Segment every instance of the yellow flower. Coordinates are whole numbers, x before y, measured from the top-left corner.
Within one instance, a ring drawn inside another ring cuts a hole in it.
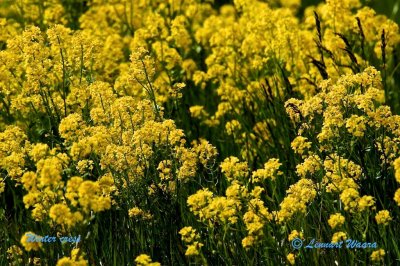
[[[203,245],[202,243],[196,241],[196,242],[192,243],[194,244],[189,245],[185,253],[186,256],[196,256],[200,255],[201,250],[200,250]]]
[[[137,256],[135,260],[135,262],[139,265],[146,265],[150,263],[151,263],[151,257],[145,254],[140,254],[142,255]]]
[[[329,219],[328,222],[331,228],[333,229],[337,227],[339,227],[343,225],[345,221],[345,217],[340,214],[341,213],[335,213],[337,214],[332,214]]]
[[[79,199],[78,190],[80,185],[83,181],[83,179],[82,178],[77,176],[72,176],[67,182],[65,197],[71,202],[71,205],[76,207],[78,204],[78,197]]]
[[[346,127],[351,134],[357,137],[363,137],[366,129],[366,118],[364,117],[359,116],[355,115],[352,115],[351,117],[347,119],[346,123]]]
[[[239,182],[235,181],[227,188],[225,193],[228,199],[239,200],[248,196],[248,192],[246,187],[240,184]],[[257,195],[257,193],[261,194],[262,192],[262,188],[260,187],[255,187],[252,192],[255,195]],[[257,198],[257,196],[253,196],[256,198]]]
[[[340,198],[343,203],[345,206],[344,210],[355,211],[357,208],[357,206],[359,198],[359,194],[357,190],[353,188],[350,188],[346,189],[341,193]]]
[[[394,161],[393,166],[394,164],[395,174],[395,178],[398,183],[400,183],[400,158],[398,158]]]
[[[73,141],[78,139],[82,134],[85,127],[84,121],[80,115],[76,113],[72,114],[71,114],[63,119],[60,124],[59,126],[59,130],[61,137],[65,139],[67,141]]]
[[[85,212],[89,212],[91,209],[95,212],[100,212],[111,208],[111,198],[107,195],[102,195],[102,192],[99,183],[88,180],[81,182],[78,191],[79,199],[79,203],[83,208]]]
[[[28,191],[37,189],[37,182],[38,182],[36,173],[29,171],[24,173],[21,179],[21,182],[26,190]]]
[[[194,105],[196,106],[191,106],[189,109],[190,113],[193,118],[202,119],[210,117],[206,110],[204,110],[204,106]]]
[[[49,217],[50,215],[50,217],[55,223],[69,227],[71,227],[80,222],[83,221],[83,216],[79,211],[73,212],[70,209],[66,204],[54,204],[50,209]]]
[[[14,245],[12,246],[7,249],[7,253],[11,255],[19,256],[23,255],[23,250],[22,252],[21,248],[16,245]]]
[[[374,198],[371,196],[366,195],[366,196],[361,197],[358,202],[358,206],[360,211],[362,211],[370,207],[374,206],[375,202]]]
[[[243,128],[238,120],[230,120],[232,121],[228,121],[225,125],[226,133],[229,135],[233,135],[233,136],[237,135],[237,133]],[[220,104],[221,108],[224,106]]]
[[[370,255],[372,261],[378,261],[383,260],[383,259],[385,255],[385,251],[382,249],[378,249],[380,250],[377,250],[373,252],[372,251],[371,257]]]
[[[130,71],[132,79],[138,83],[143,84],[146,88],[146,90],[150,88],[146,87],[150,85],[149,81],[153,80],[155,72],[154,62],[153,58],[149,56],[149,51],[142,47],[138,47],[138,48],[134,50],[131,54],[130,59],[131,60]],[[160,44],[162,43],[158,42],[153,46],[158,50],[161,55],[161,50],[166,46]],[[173,64],[169,64],[169,67],[173,66]],[[175,53],[171,51],[176,57]]]
[[[228,222],[232,224],[236,223],[238,219],[237,214],[237,210],[240,203],[239,201],[231,198],[229,199],[225,197],[214,197],[209,203],[207,207],[203,209],[204,215],[204,219],[211,220],[214,222],[218,221],[219,222],[224,223]]]
[[[211,200],[213,195],[213,193],[206,188],[205,189],[197,191],[196,193],[188,197],[187,204],[189,205],[190,209],[195,215],[199,215],[201,218],[204,214],[202,212],[203,208],[205,208]]]
[[[188,18],[182,15],[180,15],[175,17],[171,24],[171,39],[175,41],[178,47],[184,48],[188,49],[190,47],[191,43],[191,39],[190,35],[186,29],[185,26],[188,22]]]
[[[304,101],[292,98],[285,102],[285,108],[291,120],[295,122],[299,122],[302,115],[300,109],[303,104],[303,102]]]
[[[265,191],[265,189],[259,186],[255,186],[251,192],[251,196],[254,198],[260,198],[261,194]]]
[[[294,265],[295,263],[295,255],[293,253],[289,253],[287,256],[287,259],[290,264],[290,265]]]
[[[208,142],[208,141],[204,139],[200,139],[197,141],[193,141],[192,144],[195,151],[201,164],[206,167],[208,162],[214,162],[215,157],[218,155],[217,149]]]
[[[296,238],[300,238],[303,239],[304,235],[303,237],[303,232],[300,232],[300,234],[297,230],[293,230],[288,237],[288,240],[291,241]]]
[[[151,257],[145,254],[141,254],[135,258],[136,265],[141,266],[161,266],[161,264],[157,262],[152,262],[152,261]]]
[[[8,265],[22,265],[23,263],[22,254],[23,256],[23,251],[20,247],[16,245],[13,245],[7,249],[7,259],[13,262]]]
[[[240,162],[238,158],[232,156],[228,158],[227,158],[222,162],[220,166],[222,171],[228,180],[229,181],[233,180],[237,180],[241,178],[246,177],[248,174],[249,169],[248,168],[247,162]]]
[[[147,212],[137,207],[133,207],[128,211],[128,215],[132,218],[136,218],[136,219],[140,218],[144,220],[149,220],[153,217],[150,212]]]
[[[30,265],[42,265],[41,260],[41,259],[36,257],[34,258],[29,258],[29,261]]]
[[[57,187],[60,183],[62,179],[62,173],[63,169],[67,164],[69,159],[67,155],[63,153],[60,153],[55,156],[47,157],[42,159],[37,162],[37,173],[41,173],[39,175],[38,185],[40,188],[45,187]]]
[[[346,240],[347,238],[347,237],[346,233],[342,232],[338,232],[334,233],[334,234],[332,238],[332,242],[331,240],[332,243],[337,243],[343,240]]]
[[[36,251],[40,249],[42,246],[42,242],[40,241],[41,237],[32,232],[26,232],[22,237],[20,241],[26,251],[30,251],[32,250]]]
[[[242,240],[242,246],[246,249],[248,249],[253,246],[256,242],[256,240],[254,236],[247,236],[243,239]]]
[[[315,197],[317,193],[315,187],[315,185],[312,180],[302,178],[296,183],[290,186],[290,188],[286,191],[287,195],[281,203],[280,205],[280,209],[277,213],[276,218],[278,223],[288,222],[292,216],[297,212],[304,213],[306,212],[306,207],[308,203],[312,201]]]
[[[64,257],[58,260],[57,265],[55,266],[87,266],[88,264],[88,262],[84,259],[84,255],[79,248],[75,249],[72,249],[70,257]]]
[[[196,229],[195,229],[190,226],[189,226],[182,228],[179,232],[180,236],[181,234],[182,240],[186,243],[190,243],[194,241],[199,239],[200,237],[198,233],[197,234]]]
[[[397,206],[400,206],[400,188],[396,190],[394,197],[395,202],[399,205]]]
[[[93,161],[91,160],[80,160],[77,164],[76,168],[79,172],[79,173],[83,175],[84,174],[93,170]]]
[[[311,144],[313,143],[307,141],[308,139],[304,137],[300,136],[298,136],[292,141],[291,146],[292,148],[297,154],[302,155],[304,154],[304,152],[311,148]]]
[[[278,170],[282,164],[280,162],[279,164],[279,159],[272,158],[274,159],[270,159],[264,164],[264,168],[262,169],[257,170],[252,173],[252,182],[262,182],[267,179],[275,180],[276,176],[284,174],[282,172]]]
[[[5,182],[2,180],[0,180],[0,194],[4,192],[5,188]]]
[[[307,174],[313,175],[314,174],[322,168],[322,161],[318,155],[310,155],[309,157],[305,158],[304,162],[296,166],[296,173],[300,176],[304,178],[308,177],[307,176]]]
[[[159,170],[159,175],[162,181],[163,180],[168,180],[172,179],[173,175],[172,168],[171,170],[172,162],[169,160],[164,160],[160,162],[157,168],[158,172]]]
[[[32,149],[29,154],[35,162],[39,162],[38,161],[46,156],[49,149],[48,145],[43,143],[38,143],[32,147]]]
[[[381,210],[376,214],[375,219],[378,225],[379,224],[387,225],[392,219],[388,210]]]

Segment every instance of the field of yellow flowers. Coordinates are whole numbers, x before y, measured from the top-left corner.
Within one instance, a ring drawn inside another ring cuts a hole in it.
[[[0,0],[0,265],[111,265],[250,265],[400,265],[400,10],[400,0],[364,1],[360,0],[72,0]]]

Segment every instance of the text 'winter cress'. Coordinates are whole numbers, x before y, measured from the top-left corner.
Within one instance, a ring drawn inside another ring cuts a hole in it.
[[[49,236],[47,235],[42,237],[42,236],[35,235],[33,234],[27,233],[26,236],[28,236],[27,242],[36,242],[49,243],[53,243],[57,241],[56,239],[58,238],[61,243],[76,243],[80,242],[81,236],[62,236],[58,237],[54,236]]]

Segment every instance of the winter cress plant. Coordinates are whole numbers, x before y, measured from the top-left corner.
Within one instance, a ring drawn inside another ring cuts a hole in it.
[[[395,265],[400,257],[398,236],[400,204],[400,69],[399,65],[400,33],[397,23],[357,0],[330,0],[308,7],[299,1],[276,0],[256,1],[142,0],[38,1],[24,0],[0,2],[0,255],[0,265],[274,265],[278,264],[319,265]],[[312,240],[337,246],[339,242],[349,240],[355,243],[378,243],[376,248],[294,249],[293,240],[308,243]],[[57,241],[51,243],[29,240],[32,235],[40,239],[44,236],[81,236],[76,243]]]

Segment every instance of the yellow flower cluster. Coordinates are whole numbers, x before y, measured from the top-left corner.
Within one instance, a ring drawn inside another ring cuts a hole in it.
[[[25,250],[28,251],[35,250],[35,251],[39,250],[42,246],[42,242],[32,241],[28,241],[29,237],[33,235],[39,237],[41,237],[31,232],[27,232],[22,236],[20,241]]]
[[[206,124],[213,126],[221,123],[209,123],[210,117],[224,123],[223,118],[233,116],[225,123],[228,134],[235,136],[235,141],[242,149],[241,153],[246,159],[253,158],[258,142],[255,138],[270,139],[268,127],[274,125],[268,121],[253,121],[254,135],[242,132],[244,125],[239,123],[237,118],[241,117],[248,109],[259,110],[259,99],[266,96],[259,88],[260,80],[266,77],[270,84],[277,84],[277,91],[271,91],[270,96],[279,96],[283,94],[282,88],[289,83],[294,90],[298,91],[306,98],[310,98],[317,92],[319,83],[328,77],[336,80],[342,75],[351,73],[353,68],[344,66],[352,66],[356,61],[358,65],[368,65],[360,53],[353,52],[349,57],[347,42],[335,33],[341,32],[343,36],[360,33],[360,27],[357,23],[357,17],[362,21],[361,28],[372,30],[364,35],[364,42],[374,48],[377,55],[381,56],[381,34],[383,29],[387,34],[386,50],[389,54],[400,41],[399,29],[397,24],[381,15],[376,14],[372,9],[365,7],[357,11],[353,8],[362,6],[359,1],[333,1],[306,8],[303,21],[292,15],[298,6],[298,1],[282,1],[282,8],[272,8],[275,1],[247,1],[234,1],[234,6],[223,6],[218,14],[210,15],[204,22],[203,26],[196,29],[194,39],[211,51],[206,60],[207,70],[196,70],[193,79],[196,84],[204,88],[208,82],[218,85],[217,92],[220,99],[214,116],[202,105],[193,106],[192,112]],[[280,68],[290,73],[287,80],[270,76],[272,64],[275,61],[284,62]],[[314,42],[315,17],[313,9],[319,14],[320,27],[325,30],[319,32],[319,42]],[[346,121],[350,131],[359,137],[364,127],[361,123],[357,128],[353,128],[357,120],[353,119]],[[306,63],[310,57],[320,53],[321,48],[330,56],[323,56],[321,61],[314,59],[313,64]],[[323,103],[323,98],[313,98],[314,105],[310,104],[309,108],[318,108]],[[264,123],[263,130],[257,130]]]
[[[275,180],[276,176],[282,175],[283,173],[284,172],[277,170],[280,168],[279,167],[283,164],[279,163],[279,159],[277,159],[273,158],[264,164],[264,168],[262,169],[257,170],[252,173],[252,182],[263,182],[263,181],[268,179]]]
[[[205,245],[199,242],[200,238],[200,235],[195,231],[197,230],[193,228],[189,226],[190,227],[185,227],[180,230],[179,233],[181,236],[182,240],[188,247],[185,253],[186,256],[196,256],[200,255],[201,251],[201,247]]]
[[[132,207],[134,208],[129,209],[128,213],[131,218],[147,220],[149,220],[153,217],[150,213],[143,210],[137,207]]]
[[[72,249],[70,257],[64,257],[58,260],[57,264],[55,265],[60,266],[65,266],[74,265],[81,266],[85,266],[89,265],[87,260],[84,259],[84,254],[81,249],[77,248],[73,249]]]
[[[205,189],[197,191],[196,193],[188,197],[187,203],[189,206],[191,211],[201,219],[205,216],[203,209],[205,209],[211,201],[213,196],[213,193],[206,188]]]
[[[375,208],[376,197],[368,195],[360,196],[362,182],[370,177],[369,167],[362,160],[355,163],[350,155],[352,151],[360,149],[358,142],[365,138],[376,139],[374,148],[379,156],[379,165],[384,169],[393,163],[396,181],[398,164],[395,160],[399,153],[398,143],[399,133],[399,117],[392,114],[389,107],[382,105],[384,101],[384,94],[380,74],[374,67],[368,67],[358,74],[347,74],[340,77],[336,80],[328,79],[320,83],[320,91],[306,100],[294,99],[288,100],[285,105],[287,112],[293,123],[300,125],[296,139],[292,143],[292,147],[305,161],[297,166],[297,173],[305,178],[309,174],[314,174],[317,178],[322,177],[323,188],[328,192],[338,193],[345,210],[356,213]],[[390,220],[390,210],[380,211],[376,218],[378,223],[385,224]],[[333,228],[342,224],[338,216],[331,216],[329,224]],[[308,142],[309,137],[316,135],[317,141]],[[399,202],[398,195],[396,191],[394,199]],[[373,131],[383,132],[373,136]],[[317,156],[324,153],[323,159]],[[349,149],[350,153],[342,152]],[[307,151],[308,155],[303,154]]]
[[[375,219],[377,223],[377,224],[388,225],[388,224],[392,219],[388,210],[381,210],[376,214]]]
[[[267,222],[273,221],[273,214],[269,213],[267,208],[262,200],[255,198],[250,200],[248,204],[248,208],[247,212],[243,216],[243,220],[245,224],[248,235],[242,241],[242,245],[246,250],[256,245],[263,240],[264,233],[264,229]]]
[[[371,196],[365,196],[359,197],[359,193],[356,189],[352,188],[348,188],[343,191],[340,196],[340,200],[342,201],[344,205],[344,209],[350,212],[361,212],[369,208],[370,207],[374,207],[375,203],[375,199]]]
[[[333,154],[325,159],[324,164],[325,175],[323,178],[323,182],[328,192],[341,192],[348,188],[358,189],[357,181],[362,177],[362,167],[350,160],[342,157],[335,154]]]
[[[208,234],[193,225],[184,227],[178,232],[187,247],[185,255],[208,265],[202,253],[213,256],[220,251],[221,238],[211,241],[206,238],[223,236],[223,241],[239,241],[223,251],[230,255],[244,249],[243,263],[259,263],[249,257],[249,248],[263,260],[270,255],[270,246],[298,238],[303,240],[319,199],[322,207],[327,207],[328,235],[334,243],[348,238],[345,229],[362,215],[374,215],[376,224],[391,227],[398,211],[392,200],[400,207],[400,189],[391,185],[400,182],[400,117],[386,104],[393,95],[387,88],[396,84],[395,55],[400,43],[399,25],[362,4],[360,0],[328,0],[316,6],[302,7],[301,0],[234,0],[225,5],[213,0],[139,0],[44,1],[23,0],[0,3],[0,193],[15,194],[14,185],[23,188],[20,198],[33,219],[55,232],[96,231],[102,212],[123,209],[130,218],[126,230],[130,231],[132,222],[144,221],[144,235],[168,237],[169,231],[156,234],[147,229],[153,225],[164,224],[164,212],[169,216],[174,211],[187,222],[197,218]],[[83,251],[85,243],[66,257],[57,256],[57,265],[88,265]],[[46,263],[32,256],[26,261],[22,249],[12,245],[7,253],[14,264],[35,264]],[[293,265],[305,256],[286,250],[270,257]],[[27,232],[19,241],[26,252],[42,252],[42,243],[27,241]],[[144,253],[135,258],[136,265],[162,265]],[[390,191],[390,202],[381,200],[379,181]],[[381,261],[386,253],[381,248],[371,254],[371,261]],[[208,133],[219,135],[211,140],[206,139]],[[364,229],[363,219],[359,219],[360,228]],[[256,249],[262,246],[266,256]],[[151,249],[148,254],[162,254]],[[187,209],[195,216],[190,219]]]
[[[291,146],[294,151],[300,155],[303,155],[307,150],[311,148],[311,144],[313,143],[306,141],[309,140],[305,137],[301,136],[298,136],[292,141]]]
[[[207,140],[203,139],[199,139],[198,141],[193,141],[192,146],[197,155],[197,157],[200,163],[205,167],[206,167],[213,166],[215,162],[216,157],[218,154],[218,152],[216,148],[210,144]]]
[[[322,164],[321,160],[318,155],[310,155],[304,159],[303,163],[297,165],[296,168],[296,172],[300,177],[305,178],[309,175],[313,175],[321,169]]]
[[[10,265],[21,265],[23,261],[22,258],[23,252],[21,248],[16,245],[13,245],[7,249],[7,258],[10,263]]]
[[[3,132],[0,132],[0,168],[6,170],[9,176],[14,179],[18,179],[22,176],[25,163],[26,144],[28,144],[27,136],[22,129],[16,126],[7,126]],[[3,180],[2,183],[4,187]]]
[[[333,243],[337,243],[341,241],[343,241],[347,239],[347,236],[345,232],[338,232],[334,233],[332,237],[332,241],[331,242]]]
[[[351,117],[347,119],[346,123],[346,127],[351,134],[357,137],[362,137],[364,136],[364,132],[366,129],[366,118],[361,116],[353,115]]]
[[[287,191],[287,195],[284,199],[280,204],[280,210],[276,214],[275,220],[279,223],[288,222],[297,212],[305,214],[306,210],[307,204],[311,203],[315,197],[317,193],[315,186],[312,180],[302,178],[296,183],[290,186],[290,187]]]
[[[295,257],[296,257],[293,253],[289,253],[287,256],[287,259],[290,265],[295,265]]]
[[[46,216],[50,217],[52,221],[66,229],[74,226],[84,220],[84,216],[88,217],[91,211],[99,212],[111,208],[111,203],[110,192],[112,191],[113,181],[104,176],[97,181],[84,180],[81,176],[73,176],[65,183],[62,179],[63,171],[68,167],[70,160],[65,153],[60,153],[55,149],[49,150],[47,146],[43,145],[36,145],[30,154],[36,163],[36,172],[29,171],[24,173],[21,179],[21,183],[28,192],[23,198],[26,208],[33,207],[32,216],[38,221],[44,220]]]
[[[364,135],[364,131],[367,129],[367,125],[372,125],[376,116],[375,103],[382,103],[383,92],[379,73],[374,67],[368,67],[361,73],[352,75],[350,74],[342,76],[335,83],[330,79],[321,83],[321,87],[322,91],[305,101],[292,99],[287,102],[286,106],[288,113],[294,121],[298,121],[300,115],[309,122],[313,121],[314,117],[324,111],[323,116],[323,124],[320,132],[317,137],[320,142],[327,142],[339,137],[339,133],[343,133],[342,127],[346,125],[348,130],[352,135],[360,137]],[[359,110],[365,114],[365,116],[360,116],[354,115],[347,117],[343,116],[346,109]],[[324,102],[325,104],[324,108],[319,104],[314,104]],[[297,116],[296,120],[293,115]]]
[[[400,158],[399,158],[394,161],[395,177],[396,181],[400,184]],[[400,206],[400,188],[398,188],[395,193],[394,198],[394,199],[398,206]]]
[[[380,250],[373,251],[370,257],[372,261],[379,261],[383,260],[384,257],[386,253],[385,252],[383,249],[378,249]]]
[[[332,229],[334,229],[343,225],[345,221],[345,217],[339,213],[336,213],[331,215],[328,221],[328,223]]]
[[[224,174],[228,181],[237,180],[243,179],[243,178],[247,177],[249,173],[249,169],[247,163],[248,162],[242,162],[237,158],[232,156],[227,158],[222,162],[220,166],[221,168],[221,172]]]
[[[290,241],[291,241],[296,238],[298,238],[303,239],[304,237],[303,232],[299,232],[296,230],[294,230],[289,234],[288,239]]]
[[[141,254],[135,258],[136,265],[141,266],[161,266],[161,264],[157,262],[152,262],[152,261],[151,257],[145,254]]]
[[[200,218],[201,221],[205,222],[207,221],[210,226],[221,223],[223,224],[228,223],[234,224],[238,221],[237,212],[241,209],[241,205],[240,198],[236,194],[233,187],[227,188],[227,197],[219,196],[218,197],[214,196],[212,192],[207,189],[197,191],[196,193],[190,196],[187,201],[191,211]],[[240,186],[239,189],[235,191],[240,192]]]
[[[394,197],[394,199],[398,206],[400,206],[400,188],[396,190]]]
[[[398,158],[393,162],[394,166],[395,174],[395,178],[398,183],[400,183],[400,158]]]
[[[0,120],[0,168],[22,185],[27,194],[23,196],[23,201],[35,220],[45,222],[61,231],[69,231],[78,225],[87,225],[93,214],[107,210],[117,203],[113,196],[125,194],[124,190],[131,189],[134,183],[144,182],[149,186],[145,193],[156,197],[159,190],[171,194],[177,193],[177,182],[187,183],[195,176],[199,163],[206,167],[213,167],[217,154],[216,148],[204,139],[192,143],[192,147],[187,147],[183,131],[176,128],[175,121],[163,118],[163,109],[160,105],[172,99],[178,100],[187,86],[182,78],[171,76],[171,71],[186,71],[189,77],[197,70],[196,62],[180,54],[181,49],[189,52],[193,39],[187,28],[198,28],[211,9],[210,3],[182,3],[184,12],[171,21],[145,4],[138,7],[143,13],[134,12],[135,16],[129,21],[120,21],[121,13],[132,11],[117,1],[93,1],[89,6],[89,10],[79,18],[81,30],[73,30],[66,26],[66,20],[55,15],[44,22],[36,11],[37,5],[30,3],[34,16],[28,19],[41,27],[27,26],[25,30],[11,20],[1,20],[1,33],[6,28],[5,34],[0,37],[7,45],[0,52],[0,68],[1,72],[0,91],[9,115],[16,117],[16,126],[5,126],[4,121]],[[234,221],[238,200],[222,198],[214,200],[208,212],[208,218],[215,217],[221,221]],[[50,125],[38,142],[30,143],[28,135],[31,125],[26,123],[34,117],[48,117]],[[130,217],[152,218],[150,212],[140,205],[129,210]],[[147,171],[152,160],[157,160],[159,176],[149,181]],[[56,14],[64,14],[62,3],[56,0],[59,9]],[[45,16],[49,16],[51,8],[44,2]],[[0,180],[0,192],[6,188],[3,176]],[[125,54],[127,50],[132,51],[129,63]],[[124,31],[134,28],[136,32],[125,35]],[[161,5],[159,10],[170,11],[168,6]],[[227,213],[224,209],[227,204],[231,207]],[[9,10],[16,8],[13,2]],[[188,21],[188,16],[197,19]],[[62,141],[54,141],[60,137]]]
[[[65,225],[68,227],[72,227],[73,226],[77,223],[82,222],[83,218],[83,216],[80,212],[76,212],[72,213],[68,206],[65,204],[56,204],[51,207],[49,212],[49,216],[56,224]]]

